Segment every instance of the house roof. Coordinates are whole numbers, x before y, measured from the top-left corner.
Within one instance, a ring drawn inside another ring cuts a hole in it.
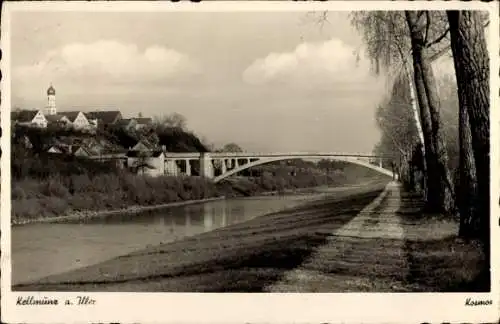
[[[121,119],[116,122],[117,125],[124,126],[128,125],[132,122],[133,122],[137,120],[133,118],[130,118],[126,119]]]
[[[86,113],[87,117],[91,119],[97,119],[101,121],[106,124],[110,124],[116,121],[118,118],[121,119],[121,115],[120,111],[92,111],[94,112],[90,112]]]
[[[70,153],[70,148],[67,146],[66,146],[55,144],[56,145],[52,145],[46,150],[48,151],[52,149],[55,149],[62,153]]]
[[[51,122],[57,122],[61,120],[61,119],[65,117],[66,116],[59,114],[55,114],[57,115],[49,115],[45,116],[48,121]]]
[[[79,115],[80,111],[70,111],[66,112],[59,112],[58,115],[66,116],[71,122],[75,122],[74,121],[77,117]]]
[[[156,147],[155,145],[146,139],[140,139],[139,142],[138,140],[134,146],[134,147],[138,145],[139,144],[143,144],[146,148],[150,150],[154,150]]]
[[[11,120],[15,120],[21,122],[25,122],[32,121],[33,119],[39,111],[37,110],[20,110],[22,111],[11,112]]]
[[[137,122],[137,124],[143,124],[143,125],[152,123],[152,118],[135,118],[135,119]]]
[[[74,154],[79,150],[81,150],[87,154],[87,155],[91,155],[91,151],[90,153],[89,150],[87,150],[84,146],[78,145],[73,145],[71,148],[71,153]]]
[[[163,152],[158,150],[152,151],[140,152],[142,151],[133,151],[131,150],[127,152],[126,156],[129,157],[157,157],[161,156]]]

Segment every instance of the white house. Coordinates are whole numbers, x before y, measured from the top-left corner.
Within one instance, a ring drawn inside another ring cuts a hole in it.
[[[35,126],[35,127],[46,128],[48,123],[47,119],[41,110],[24,110],[11,113],[11,120],[15,123],[22,125]]]
[[[89,121],[83,112],[79,111],[70,111],[66,112],[62,112],[58,114],[64,116],[68,119],[72,126],[76,129],[88,129],[92,126],[89,122]]]
[[[136,151],[132,150],[127,153],[127,166],[131,169],[139,174],[147,175],[152,176],[159,176],[165,174],[165,157],[163,151]]]

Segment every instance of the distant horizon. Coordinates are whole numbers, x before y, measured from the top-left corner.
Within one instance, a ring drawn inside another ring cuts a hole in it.
[[[314,15],[304,12],[239,12],[235,13],[201,12],[119,13],[107,12],[17,12],[12,15],[11,49],[12,53],[12,108],[44,110],[47,90],[51,83],[56,90],[57,111],[73,111],[119,110],[125,118],[137,117],[138,113],[153,118],[176,112],[186,117],[188,129],[216,146],[234,142],[249,151],[345,151],[370,154],[381,136],[375,121],[375,109],[388,93],[385,77],[372,74],[369,60],[362,54],[357,61],[355,52],[364,49],[360,35],[350,24],[348,12],[329,12],[329,22],[319,26]]]

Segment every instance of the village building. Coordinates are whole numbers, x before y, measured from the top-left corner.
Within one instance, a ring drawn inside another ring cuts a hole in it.
[[[71,147],[71,154],[75,156],[82,157],[89,157],[92,155],[84,146],[80,145],[74,145],[72,146]]]
[[[28,149],[32,149],[33,147],[33,145],[28,135],[16,136],[15,137],[15,133],[12,138],[12,144],[17,144],[22,146],[23,148]]]
[[[91,125],[88,120],[84,113],[80,111],[70,111],[66,112],[62,112],[58,114],[66,117],[70,124],[74,129],[78,129],[80,130],[84,129],[88,129],[92,126]]]
[[[129,131],[133,129],[136,129],[137,121],[136,119],[132,118],[128,119],[122,119],[117,121],[116,124],[118,126],[124,128],[124,129]]]
[[[129,149],[131,151],[139,151],[146,152],[156,150],[158,149],[156,145],[152,143],[145,139],[141,139],[143,140],[139,140],[134,146]]]
[[[42,128],[47,128],[48,122],[45,116],[41,110],[21,110],[17,111],[11,112],[11,121],[15,124],[37,127]]]
[[[139,118],[135,118],[136,123],[135,127],[137,131],[138,130],[151,127],[152,125],[152,120],[151,118],[147,118],[141,117]]]
[[[150,151],[145,151],[131,150],[126,154],[127,158],[127,166],[131,171],[139,174],[153,176],[153,177],[163,175],[165,174],[165,157],[164,152],[160,150]]]
[[[116,123],[123,118],[120,111],[91,111],[93,112],[89,112],[85,113],[87,120],[96,127],[104,127],[107,125],[111,125]]]
[[[93,155],[84,145],[76,144],[76,142],[72,142],[67,140],[59,140],[49,147],[47,151],[49,153],[60,154],[71,155],[81,157],[85,157],[87,158]]]
[[[71,122],[66,116],[58,114],[54,114],[56,115],[47,115],[46,118],[48,122],[48,125],[51,125],[59,127],[66,127],[71,124]]]
[[[49,147],[47,151],[48,153],[61,154],[69,154],[70,151],[68,146],[58,145],[60,144],[54,144]]]

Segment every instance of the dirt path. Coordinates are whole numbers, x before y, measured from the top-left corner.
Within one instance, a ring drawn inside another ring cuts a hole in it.
[[[404,246],[404,232],[397,212],[400,208],[400,185],[391,181],[382,193],[349,222],[340,228],[330,233],[326,244],[322,246],[305,261],[301,266],[286,273],[282,279],[264,290],[271,292],[323,292],[372,291],[406,291],[404,281],[408,273],[408,266],[405,255]]]

